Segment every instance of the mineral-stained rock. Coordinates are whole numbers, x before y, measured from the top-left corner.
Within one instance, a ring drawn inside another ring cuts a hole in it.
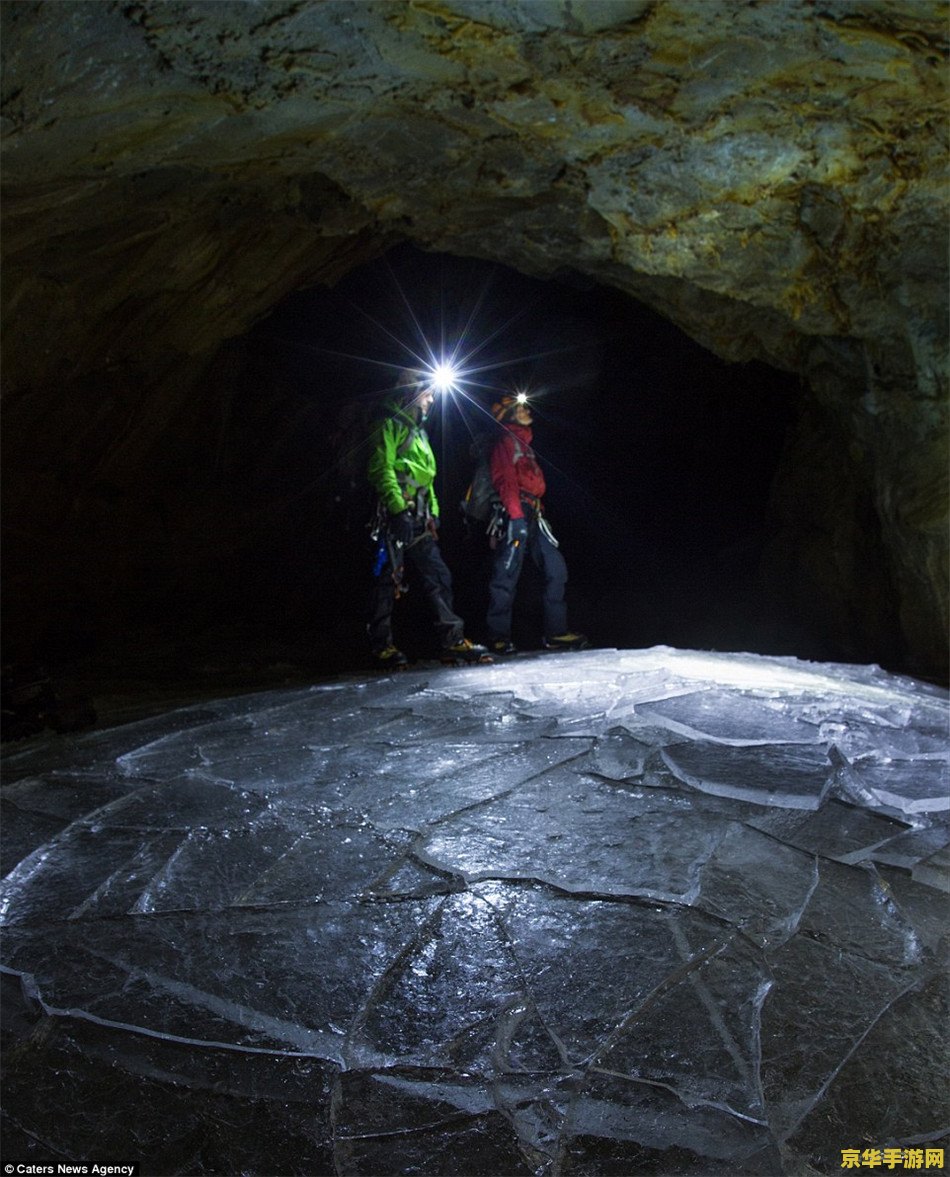
[[[195,522],[169,521],[167,489],[182,473],[157,459],[214,398],[201,380],[215,353],[296,288],[337,279],[401,238],[438,251],[496,260],[543,278],[567,267],[653,306],[720,357],[759,360],[802,374],[806,424],[820,422],[821,435],[797,439],[795,451],[822,455],[806,474],[789,462],[776,497],[787,528],[780,545],[799,554],[806,597],[820,581],[838,611],[896,645],[907,662],[931,673],[945,663],[947,606],[946,5],[942,0],[761,0],[349,0],[345,2],[77,2],[3,4],[4,285],[8,506],[25,552],[43,546],[50,576],[90,555],[89,500],[105,512],[103,560],[118,527],[141,537],[164,512],[164,528],[195,532]],[[816,558],[806,557],[815,529],[835,537],[837,568],[823,544]],[[803,477],[816,517],[794,522]],[[34,576],[14,543],[14,575]]]

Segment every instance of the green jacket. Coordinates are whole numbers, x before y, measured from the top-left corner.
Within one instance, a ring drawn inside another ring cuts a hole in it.
[[[426,432],[395,399],[385,404],[386,417],[381,420],[374,431],[372,441],[373,451],[367,465],[367,477],[389,514],[397,514],[415,505],[420,491],[423,492],[424,504],[428,514],[438,517],[439,511],[434,486],[436,459]]]

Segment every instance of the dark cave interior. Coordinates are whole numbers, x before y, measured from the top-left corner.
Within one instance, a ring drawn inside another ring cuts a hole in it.
[[[943,1171],[946,1151],[948,811],[946,379],[945,0],[746,1],[288,0],[8,3],[0,6],[4,36],[3,652],[0,678],[3,1159],[5,1170],[322,1175],[815,1177],[855,1166]],[[526,562],[511,634],[522,654],[467,668],[444,657],[418,581],[396,606],[395,639],[413,662],[402,674],[370,656],[369,433],[402,368],[449,354],[463,368],[459,388],[438,399],[428,427],[439,462],[440,539],[469,638],[485,642],[491,550],[459,510],[493,401],[519,389],[531,397],[548,517],[567,558],[569,625],[594,649],[545,649],[540,577]]]
[[[257,482],[262,507],[280,521],[245,554],[245,568],[232,579],[233,607],[241,612],[344,635],[352,657],[362,646],[362,605],[369,560],[364,533],[369,504],[361,481],[366,452],[358,448],[373,408],[403,365],[426,351],[456,347],[472,373],[461,393],[447,397],[428,425],[438,456],[443,548],[455,575],[457,603],[476,637],[484,610],[486,543],[467,530],[457,507],[472,471],[470,445],[494,399],[516,387],[530,390],[536,418],[534,443],[548,480],[546,508],[568,558],[573,622],[601,646],[673,645],[819,656],[833,652],[807,647],[756,597],[756,565],[767,533],[769,490],[798,395],[798,378],[758,363],[730,364],[720,361],[659,315],[626,296],[566,274],[552,280],[533,279],[497,264],[433,254],[405,245],[349,274],[335,289],[315,288],[295,293],[244,338],[235,436],[261,454],[267,438],[280,439],[271,458],[231,455],[230,462]],[[528,645],[539,638],[529,585],[519,600],[521,639]],[[414,613],[411,595],[404,604],[413,630],[427,623]]]
[[[759,363],[725,364],[651,309],[573,273],[535,279],[496,263],[421,251],[403,243],[349,273],[337,286],[297,290],[242,337],[228,341],[209,365],[188,436],[180,430],[163,457],[165,485],[177,479],[177,500],[203,522],[189,535],[175,535],[150,565],[147,542],[127,554],[131,588],[97,598],[95,562],[89,560],[87,583],[55,585],[48,601],[35,603],[44,625],[28,645],[7,629],[4,664],[39,666],[95,695],[161,679],[167,694],[221,688],[245,689],[366,668],[365,615],[371,561],[366,524],[372,505],[363,476],[367,453],[360,443],[399,368],[425,352],[456,348],[470,379],[435,410],[428,427],[438,455],[442,550],[454,576],[456,606],[474,640],[482,636],[490,555],[484,538],[465,527],[458,505],[472,472],[471,441],[497,396],[518,386],[530,390],[535,416],[535,446],[547,476],[546,510],[568,560],[570,624],[602,647],[737,650],[840,661],[853,651],[836,647],[833,634],[810,632],[772,600],[756,574],[770,527],[769,491],[798,400],[798,377]],[[412,658],[431,657],[434,638],[418,592],[399,603],[399,639]],[[519,589],[514,635],[521,648],[535,648],[540,640],[539,594],[529,567]],[[887,651],[866,650],[866,660],[887,664]],[[218,504],[234,502],[234,519],[222,520]],[[107,502],[111,488],[99,487],[92,496]]]

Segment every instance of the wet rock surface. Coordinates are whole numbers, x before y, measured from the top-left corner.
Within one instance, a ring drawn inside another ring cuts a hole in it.
[[[203,703],[115,728],[18,746],[4,757],[2,890],[5,1162],[140,1163],[142,1174],[228,1173],[627,1174],[840,1172],[845,1148],[916,1150],[939,1149],[948,1119],[944,1085],[948,811],[947,692],[876,668],[657,649],[523,657],[495,666],[333,682]]]

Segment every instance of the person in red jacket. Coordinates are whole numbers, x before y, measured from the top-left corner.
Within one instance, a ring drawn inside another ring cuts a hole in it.
[[[525,555],[529,554],[543,577],[543,646],[547,649],[577,650],[589,645],[584,636],[568,629],[566,599],[567,567],[559,546],[543,514],[543,497],[546,487],[544,475],[531,447],[533,417],[526,397],[503,396],[492,408],[492,416],[504,427],[491,449],[490,462],[492,483],[507,517],[507,529],[496,546],[489,589],[489,603],[486,621],[490,651],[499,654],[512,654],[518,652],[511,638],[513,607]]]

